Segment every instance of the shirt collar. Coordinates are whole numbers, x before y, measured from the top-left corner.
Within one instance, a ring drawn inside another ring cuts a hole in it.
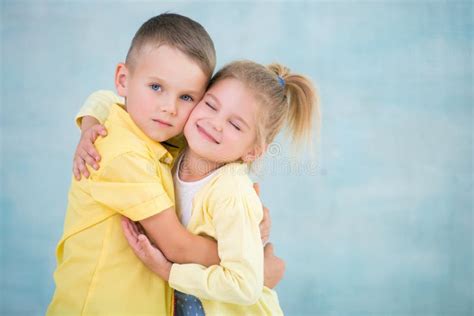
[[[168,150],[159,142],[153,140],[149,137],[137,126],[128,113],[125,109],[125,105],[117,103],[111,107],[109,115],[109,119],[115,123],[121,124],[140,138],[146,142],[157,156],[160,162],[167,164],[172,166],[174,158]]]

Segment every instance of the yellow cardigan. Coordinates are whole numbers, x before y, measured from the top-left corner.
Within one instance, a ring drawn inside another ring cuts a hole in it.
[[[237,163],[231,163],[220,168],[209,183],[196,194],[193,200],[193,206],[191,219],[187,228],[192,233],[211,237],[218,241],[218,252],[221,260],[220,264],[208,267],[196,264],[173,264],[169,281],[170,286],[182,292],[194,295],[200,298],[206,315],[283,315],[276,293],[263,285],[263,250],[259,228],[259,224],[262,218],[262,205],[259,198],[253,188],[253,184],[248,175],[248,165]]]

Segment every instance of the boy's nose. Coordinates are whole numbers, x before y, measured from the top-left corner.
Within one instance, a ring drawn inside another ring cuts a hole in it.
[[[173,116],[175,116],[177,112],[177,108],[176,103],[174,100],[165,100],[160,106],[160,110],[164,112],[166,112]]]

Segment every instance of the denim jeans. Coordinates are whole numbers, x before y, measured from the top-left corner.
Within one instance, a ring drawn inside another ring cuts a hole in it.
[[[174,316],[205,316],[204,310],[200,301],[197,297],[180,292],[176,290],[174,291],[175,299],[175,311]]]

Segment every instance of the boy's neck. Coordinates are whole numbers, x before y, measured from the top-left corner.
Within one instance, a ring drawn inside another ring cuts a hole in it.
[[[181,180],[186,181],[196,181],[201,179],[205,177],[210,173],[215,170],[224,165],[224,163],[219,163],[214,161],[210,161],[201,157],[194,152],[188,147],[183,154],[182,160],[180,166],[178,175]]]

